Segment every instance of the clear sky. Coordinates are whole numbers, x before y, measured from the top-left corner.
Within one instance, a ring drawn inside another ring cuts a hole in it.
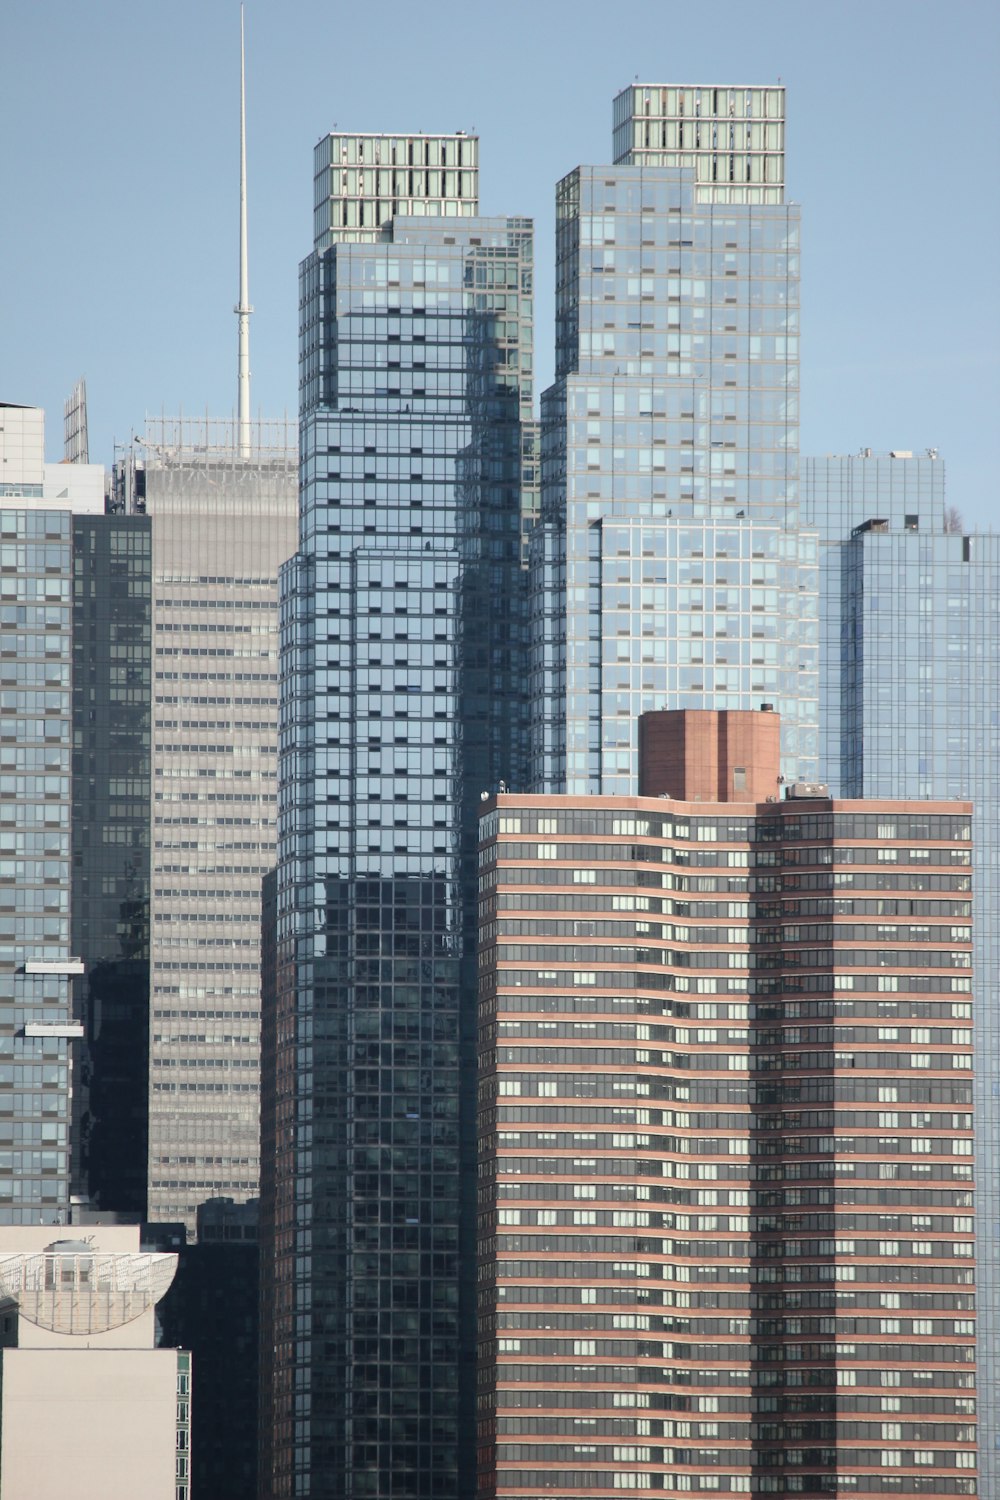
[[[972,525],[1000,527],[995,450],[1000,439],[1000,6],[986,0],[555,0],[381,0],[247,0],[251,342],[254,411],[270,417],[297,411],[297,264],[311,249],[312,147],[327,129],[479,132],[483,212],[531,214],[537,225],[537,387],[552,377],[553,185],[573,165],[610,160],[611,97],[630,80],[710,83],[782,81],[788,89],[787,191],[803,208],[802,453],[937,447],[947,462],[949,498]],[[63,400],[80,374],[88,380],[92,460],[106,462],[152,412],[229,415],[235,407],[238,195],[238,0],[2,0],[0,21],[0,398],[47,408],[49,457],[61,457]]]

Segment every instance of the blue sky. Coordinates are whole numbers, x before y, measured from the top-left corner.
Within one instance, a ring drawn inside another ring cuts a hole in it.
[[[787,195],[803,205],[803,454],[936,446],[947,462],[949,497],[971,525],[998,527],[996,448],[1000,394],[1000,172],[1000,7],[982,0],[756,0],[631,0],[520,0],[363,3],[247,0],[253,405],[268,417],[296,412],[297,263],[311,248],[312,147],[327,129],[478,131],[483,212],[528,214],[536,219],[538,386],[552,375],[553,185],[570,167],[610,159],[611,97],[631,79],[704,83],[783,81],[788,90]],[[5,0],[0,17],[0,203],[0,398],[46,406],[50,457],[61,456],[62,402],[78,375],[88,377],[92,459],[105,462],[151,412],[228,415],[235,405],[238,181],[238,0],[75,0]]]

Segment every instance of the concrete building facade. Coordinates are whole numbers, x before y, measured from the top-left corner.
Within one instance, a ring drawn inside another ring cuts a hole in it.
[[[189,1500],[190,1356],[181,1349],[155,1349],[155,1308],[170,1286],[176,1267],[176,1255],[139,1251],[139,1228],[100,1225],[80,1232],[81,1238],[53,1239],[51,1228],[23,1227],[0,1229],[0,1489],[6,1500],[61,1500],[69,1494],[91,1500]]]
[[[151,810],[148,1215],[151,1220],[185,1222],[194,1233],[199,1202],[224,1195],[243,1202],[259,1192],[260,880],[274,858],[277,815],[278,569],[295,547],[297,468],[293,429],[282,423],[254,423],[249,457],[238,456],[234,432],[223,423],[155,422],[116,472],[116,504],[150,518],[152,555]]]

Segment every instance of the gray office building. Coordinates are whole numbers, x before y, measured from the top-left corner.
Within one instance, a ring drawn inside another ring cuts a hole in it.
[[[278,569],[294,548],[298,485],[293,425],[278,421],[251,424],[250,452],[241,455],[233,423],[166,419],[148,424],[143,441],[132,445],[115,470],[115,505],[150,517],[152,557],[151,734],[148,1219],[184,1223],[195,1232],[197,1204],[220,1196],[245,1201],[259,1192],[260,880],[274,860],[277,790]]]

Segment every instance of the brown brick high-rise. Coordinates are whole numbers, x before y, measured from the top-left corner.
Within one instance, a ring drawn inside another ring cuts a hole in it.
[[[484,807],[481,851],[479,1496],[609,1500],[628,1488],[669,1494],[975,1494],[975,1449],[969,804],[832,801],[822,795],[751,804],[653,798],[502,796]]]

